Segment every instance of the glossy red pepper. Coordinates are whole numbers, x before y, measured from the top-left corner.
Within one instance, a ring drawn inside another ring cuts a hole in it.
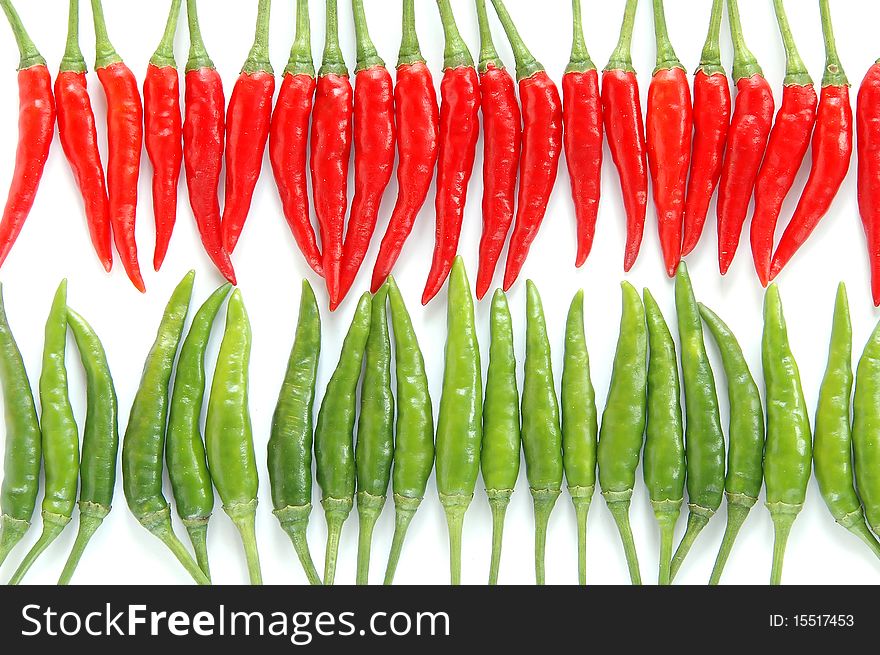
[[[317,90],[312,120],[310,151],[310,165],[315,208],[320,231],[323,253],[323,271],[330,299],[337,298],[339,294],[345,220],[348,202],[348,176],[352,144],[353,91],[338,39],[338,20],[336,0],[326,0],[327,18],[325,47],[322,65],[317,80]]]
[[[370,37],[362,0],[352,0],[357,41],[357,61],[354,103],[355,190],[344,242],[338,295],[331,299],[331,308],[335,309],[347,295],[353,284],[367,253],[375,230],[382,198],[393,174],[395,155],[396,131],[394,111],[394,89],[392,80],[384,61],[379,55]]]
[[[562,101],[557,87],[523,42],[502,0],[491,0],[510,42],[515,55],[523,119],[522,152],[520,163],[520,180],[515,225],[510,239],[503,288],[508,291],[518,278],[528,254],[542,224],[557,177],[563,146],[563,120]]]
[[[101,0],[92,0],[92,6],[96,37],[96,69],[106,97],[108,148],[107,183],[109,195],[110,217],[116,250],[132,284],[143,293],[145,288],[139,265],[135,230],[141,153],[143,146],[143,106],[136,78],[112,46],[108,37]]]
[[[398,197],[382,242],[372,276],[371,289],[374,294],[384,283],[394,266],[425,202],[433,179],[439,153],[439,107],[432,76],[422,56],[416,31],[414,0],[403,0],[403,35],[398,62],[395,90],[395,113],[398,136],[397,142],[398,156],[397,173]]]
[[[620,38],[608,64],[603,72],[602,85],[602,97],[604,124],[610,151],[619,175],[626,218],[626,242],[624,262],[624,270],[629,271],[637,259],[642,241],[646,216],[648,195],[648,172],[645,131],[638,81],[632,63],[631,46],[634,21],[638,0],[627,0]]]
[[[230,254],[234,251],[251,208],[254,191],[261,172],[271,124],[275,83],[274,71],[269,60],[269,31],[271,0],[260,0],[259,4],[255,40],[231,95],[226,119],[226,175],[224,208],[222,218],[222,232],[224,248]]]
[[[809,178],[794,214],[782,236],[771,263],[770,280],[774,279],[804,243],[829,210],[849,170],[853,149],[854,128],[853,115],[849,91],[849,83],[840,62],[835,43],[828,0],[820,0],[823,29],[826,47],[826,64],[812,144],[812,166]]]
[[[818,99],[812,79],[798,53],[781,0],[774,0],[777,18],[786,50],[786,75],[784,83],[782,102],[770,135],[766,153],[755,184],[755,208],[750,231],[751,245],[756,271],[763,286],[768,285],[777,222],[785,199],[792,187],[808,149],[815,124]]]
[[[477,299],[482,299],[491,287],[497,264],[515,216],[516,189],[520,157],[522,121],[514,80],[496,51],[489,26],[485,0],[476,0],[476,4],[481,36],[481,48],[479,70],[484,141],[483,162],[483,196],[482,205],[483,227],[479,250],[479,267],[476,286]]]
[[[86,64],[79,46],[79,0],[70,0],[69,27],[66,49],[54,87],[59,135],[63,150],[72,170],[83,200],[91,240],[100,261],[108,273],[112,268],[112,235],[109,212],[109,203],[103,166],[99,150],[95,118],[87,87]]]
[[[862,82],[858,96],[857,110],[858,150],[858,196],[860,213],[865,233],[871,273],[872,296],[875,306],[880,306],[880,59],[869,70]]]
[[[232,283],[236,284],[236,276],[229,255],[223,247],[221,235],[221,215],[218,190],[223,161],[225,137],[225,98],[221,79],[205,48],[199,25],[196,0],[187,0],[187,7],[190,38],[190,49],[185,78],[185,118],[183,131],[184,147],[184,164],[190,203],[204,249],[211,260],[223,276]]]
[[[693,112],[689,84],[686,72],[675,54],[668,36],[662,0],[654,0],[654,13],[657,48],[657,64],[649,90],[646,129],[649,167],[651,172],[654,201],[658,216],[658,233],[667,274],[674,278],[681,259],[682,227],[693,130]]]
[[[471,54],[460,35],[448,0],[437,0],[442,20],[446,42],[444,57],[444,75],[441,83],[440,140],[436,201],[436,242],[431,266],[421,304],[426,305],[442,288],[450,272],[458,247],[469,183],[472,174],[480,128],[479,115],[481,96],[478,77]]]
[[[154,270],[159,271],[164,261],[177,218],[178,188],[183,157],[182,134],[183,120],[180,105],[180,82],[173,49],[181,7],[181,0],[173,0],[164,36],[147,69],[144,85],[145,142],[148,155],[153,167],[152,193],[156,230],[156,242],[154,254]]]
[[[583,31],[580,0],[572,0],[573,14],[573,44],[570,60],[562,80],[564,137],[564,148],[576,217],[577,231],[576,267],[581,267],[586,261],[592,249],[597,221],[601,191],[601,173],[603,158],[603,141],[604,135],[602,105],[598,71],[587,50]]]
[[[308,264],[319,275],[323,274],[322,260],[310,214],[307,185],[308,181],[307,172],[309,128],[316,87],[315,70],[312,57],[308,0],[298,0],[296,37],[284,75],[272,118],[269,141],[269,156],[285,217],[296,242]]]
[[[772,125],[775,106],[771,88],[764,77],[761,68],[745,44],[736,0],[729,0],[730,21],[735,53],[733,73],[737,88],[737,95],[720,182],[718,205],[718,246],[719,267],[722,275],[726,274],[736,253],[758,172],[763,159]]]
[[[724,0],[714,0],[708,36],[702,53],[700,65],[694,77],[694,104],[693,113],[694,127],[693,146],[683,222],[682,258],[692,252],[701,238],[712,198],[720,180],[730,124],[732,102],[728,77],[721,63],[720,44],[720,34]]]

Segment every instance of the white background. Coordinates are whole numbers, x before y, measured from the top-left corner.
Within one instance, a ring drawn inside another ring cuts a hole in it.
[[[56,140],[33,213],[1,273],[10,319],[35,388],[39,377],[43,322],[59,279],[70,278],[69,304],[88,318],[104,340],[117,384],[122,429],[166,300],[182,275],[191,267],[198,270],[194,303],[201,302],[221,280],[202,251],[181,182],[179,220],[163,271],[151,271],[154,232],[149,187],[151,169],[144,156],[137,235],[149,294],[141,297],[128,282],[120,264],[107,276],[93,254],[72,174]],[[234,258],[254,330],[251,388],[253,426],[261,478],[258,536],[266,582],[300,585],[306,581],[289,542],[272,515],[265,457],[270,422],[294,332],[301,277],[309,276],[323,304],[327,296],[300,256],[283,218],[267,158],[248,224]],[[624,228],[618,180],[606,148],[602,205],[593,255],[582,270],[576,270],[573,213],[564,165],[544,225],[510,300],[516,326],[518,359],[524,354],[524,279],[531,276],[542,291],[559,379],[565,314],[574,291],[585,288],[587,332],[600,411],[604,404],[618,328]],[[780,279],[793,349],[799,362],[808,403],[814,407],[824,369],[835,288],[840,279],[849,284],[857,356],[877,317],[870,300],[868,266],[856,202],[855,165],[832,210]],[[880,566],[864,546],[833,521],[812,481],[807,502],[790,539],[784,577],[786,583],[876,583]],[[120,487],[114,509],[86,553],[75,583],[189,583],[188,576],[159,542],[140,527],[128,511]],[[746,233],[730,273],[722,280],[717,271],[713,204],[703,241],[688,261],[699,298],[724,317],[739,336],[754,373],[759,378],[762,291],[753,271]],[[445,291],[425,310],[418,306],[433,249],[433,190],[395,272],[410,307],[427,361],[435,408],[440,399],[445,335]],[[229,93],[251,45],[257,1],[212,0],[199,3],[204,37]],[[397,575],[398,583],[421,584],[448,582],[446,528],[432,478],[424,503],[413,523]],[[566,0],[507,0],[528,44],[558,82],[569,59],[571,10]],[[104,1],[111,39],[140,80],[163,31],[168,2]],[[832,1],[841,59],[856,86],[880,52],[875,46],[880,7],[868,0]],[[508,515],[500,582],[529,584],[534,581],[531,501],[524,469]],[[766,583],[769,574],[773,529],[762,503],[751,512],[722,579],[728,583]],[[618,584],[629,581],[619,540],[606,505],[597,491],[588,527],[588,582]],[[769,0],[740,0],[746,35],[779,99],[784,69],[783,52]],[[63,54],[68,4],[60,0],[18,0],[19,12],[54,73]],[[16,138],[16,47],[5,26],[0,27],[0,128],[2,185],[10,179]],[[667,19],[677,54],[689,70],[696,68],[708,24],[710,0],[667,0]],[[576,583],[576,531],[570,500],[564,493],[551,520],[547,562],[547,583]],[[463,582],[484,584],[488,574],[491,522],[481,482],[464,526]],[[238,537],[218,503],[209,538],[215,582],[245,583],[246,571]],[[331,373],[358,293],[367,287],[378,244],[377,236],[350,299],[332,316],[325,310],[318,403]],[[628,278],[636,287],[650,286],[669,320],[675,319],[671,284],[663,271],[651,208],[640,259]],[[584,0],[585,26],[590,53],[602,68],[616,42],[624,2]],[[804,59],[818,83],[824,59],[817,1],[788,0],[790,19]],[[631,514],[644,582],[656,581],[658,534],[643,484],[638,483]],[[389,65],[394,65],[400,38],[400,3],[393,0],[369,0],[365,3],[373,38]],[[698,584],[707,582],[726,519],[722,508],[697,542],[676,582]],[[471,278],[475,278],[480,231],[481,159],[478,155],[460,247]],[[439,85],[444,41],[434,1],[417,1],[421,46]],[[645,96],[654,62],[653,25],[648,1],[638,9],[633,58]],[[272,18],[272,61],[280,74],[294,35],[294,1],[276,0]],[[26,582],[53,583],[57,578],[77,530],[75,520],[27,576]],[[389,501],[375,534],[371,582],[381,582],[393,527],[393,507]],[[337,576],[339,584],[354,581],[357,527],[354,514],[345,527]],[[476,56],[479,40],[472,0],[452,0],[461,31]],[[322,568],[325,527],[316,486],[309,540],[318,568]],[[74,349],[69,358],[71,397],[81,427],[85,412],[83,374]],[[349,67],[354,68],[354,31],[347,1],[340,0],[340,36]],[[323,47],[324,3],[313,0],[311,10],[316,63]],[[0,572],[7,579],[41,529],[36,515],[34,527]],[[94,54],[91,12],[82,2],[82,46],[90,63]],[[88,76],[99,127],[106,121],[103,94],[93,73]],[[479,304],[477,316],[486,366],[489,301]],[[496,42],[504,60],[513,66],[512,54],[490,8]],[[393,180],[382,208],[378,232],[383,234],[397,189]],[[182,21],[176,48],[181,67],[186,58],[187,33]],[[725,17],[722,42],[725,65],[730,68],[732,57]],[[805,178],[804,171],[782,214],[787,221]],[[216,329],[208,359],[210,376],[221,330]],[[725,426],[728,415],[723,375],[718,378]],[[710,346],[717,373],[721,366]]]

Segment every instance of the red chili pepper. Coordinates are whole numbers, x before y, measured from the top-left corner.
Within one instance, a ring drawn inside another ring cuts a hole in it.
[[[880,306],[880,59],[869,70],[863,81],[858,95],[857,112],[858,140],[858,189],[859,207],[865,233],[872,279],[872,294],[875,306]]]
[[[657,63],[648,95],[647,132],[648,160],[652,176],[654,202],[658,215],[658,232],[668,277],[674,277],[681,259],[682,227],[686,188],[690,163],[693,117],[690,90],[686,72],[675,54],[668,36],[662,0],[654,0],[654,13],[657,50]]]
[[[415,26],[414,0],[403,0],[403,35],[398,62],[395,90],[395,116],[399,138],[397,139],[398,157],[397,175],[398,183],[398,197],[382,242],[372,276],[371,290],[375,293],[389,276],[413,227],[418,214],[424,205],[433,179],[438,157],[440,123],[438,102],[432,76],[421,53]]]
[[[718,250],[720,271],[722,275],[726,274],[736,253],[757,176],[766,148],[773,120],[774,102],[771,88],[764,77],[761,68],[745,44],[736,0],[729,0],[730,23],[735,53],[733,72],[738,91],[728,141],[719,190],[718,209]]]
[[[51,78],[45,62],[28,35],[11,3],[3,1],[2,6],[6,14],[17,42],[21,57],[18,74],[19,96],[19,139],[12,182],[0,225],[0,267],[5,260],[20,233],[33,205],[48,156],[55,125],[55,108]]]
[[[204,248],[210,259],[226,279],[235,285],[236,277],[229,255],[223,247],[221,235],[221,215],[218,194],[219,182],[222,168],[225,137],[225,98],[221,79],[205,48],[199,25],[196,0],[187,0],[188,23],[191,43],[185,78],[185,119],[183,128],[184,162],[190,204]]]
[[[582,24],[580,0],[573,0],[573,45],[570,60],[562,80],[563,102],[564,146],[577,222],[577,243],[576,268],[584,264],[592,249],[598,215],[601,187],[601,173],[603,158],[603,116],[598,71],[587,51]]]
[[[320,231],[323,251],[323,270],[331,303],[339,294],[345,218],[348,201],[348,174],[352,144],[353,92],[338,38],[338,17],[336,0],[327,0],[326,7],[327,22],[324,55],[317,81],[317,91],[313,113],[310,148],[310,165],[315,208]]]
[[[70,0],[69,27],[66,49],[54,87],[59,133],[62,146],[75,178],[84,202],[87,222],[92,243],[105,270],[109,272],[112,267],[112,235],[109,212],[109,203],[103,167],[99,150],[95,119],[87,87],[86,64],[79,46],[79,0]]]
[[[271,0],[259,0],[257,26],[253,47],[232,92],[226,117],[226,171],[225,200],[222,218],[222,232],[224,248],[230,254],[234,251],[249,213],[255,188],[260,175],[271,123],[275,85],[274,71],[269,60],[269,29]]]
[[[479,116],[481,97],[478,77],[471,54],[459,33],[449,0],[437,0],[446,41],[444,57],[444,75],[441,85],[440,142],[436,202],[436,241],[431,268],[421,302],[425,306],[440,290],[448,277],[458,248],[469,181],[472,175],[477,143],[480,131]]]
[[[107,173],[111,222],[116,248],[129,279],[140,292],[145,292],[145,287],[139,266],[135,230],[141,152],[143,147],[143,107],[136,78],[115,50],[109,40],[101,0],[92,0],[93,17],[96,36],[96,69],[106,97],[107,105],[108,160]]]
[[[627,234],[624,263],[624,270],[628,272],[634,264],[638,256],[643,236],[647,208],[648,190],[648,173],[645,132],[638,82],[632,63],[631,46],[634,21],[638,0],[627,0],[626,8],[618,44],[608,64],[603,72],[602,91],[603,112],[606,134],[612,157],[619,174],[627,225],[626,230]]]
[[[344,242],[338,297],[331,298],[331,309],[337,308],[351,288],[366,256],[376,225],[382,197],[392,177],[395,157],[396,130],[394,112],[394,86],[384,61],[379,55],[370,37],[362,0],[353,0],[352,5],[358,46],[354,108],[355,191]]]
[[[171,9],[163,38],[148,67],[144,83],[145,142],[148,155],[153,167],[152,193],[156,228],[156,242],[154,254],[154,270],[159,271],[165,258],[177,217],[178,187],[183,156],[179,74],[174,56],[174,44],[181,7],[181,0],[172,0]]]
[[[482,204],[483,226],[476,288],[477,298],[482,300],[491,285],[499,258],[515,215],[516,188],[521,144],[522,120],[514,81],[495,49],[488,21],[485,0],[476,0],[481,38],[481,48],[479,70],[484,140],[483,165],[483,199]]]
[[[721,63],[720,46],[720,34],[724,0],[714,0],[709,32],[702,54],[700,65],[694,77],[694,132],[691,168],[686,198],[683,225],[682,258],[691,253],[699,242],[704,228],[711,200],[720,179],[730,123],[732,103],[728,77]]]
[[[308,0],[298,0],[296,37],[273,113],[269,141],[269,153],[275,179],[281,198],[284,214],[295,240],[310,267],[319,275],[323,274],[322,261],[310,215],[307,185],[307,170],[309,127],[316,87],[315,70],[312,58]]]
[[[542,223],[557,177],[563,145],[563,119],[562,102],[558,89],[539,62],[535,59],[522,40],[502,0],[491,0],[510,42],[516,60],[523,119],[522,152],[520,163],[520,182],[516,220],[510,241],[503,288],[508,291],[517,279]]]
[[[796,210],[779,243],[771,265],[770,280],[774,279],[804,243],[829,210],[849,170],[853,147],[853,115],[849,92],[849,84],[838,55],[834,37],[828,0],[820,0],[823,29],[826,47],[826,67],[823,79],[815,131],[812,144],[812,166],[810,175]]]
[[[755,186],[755,208],[751,224],[751,245],[756,271],[763,286],[768,286],[775,233],[783,203],[794,183],[809,146],[815,123],[818,99],[812,79],[798,53],[785,12],[782,0],[774,0],[777,18],[786,50],[786,75],[784,83],[782,103],[770,136],[765,156]]]

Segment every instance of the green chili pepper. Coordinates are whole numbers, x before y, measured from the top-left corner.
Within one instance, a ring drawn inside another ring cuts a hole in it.
[[[217,289],[197,311],[180,351],[172,394],[166,439],[165,456],[177,512],[183,522],[195,551],[198,565],[210,580],[210,572],[206,541],[209,520],[213,510],[214,494],[211,477],[208,469],[200,422],[206,385],[205,355],[215,319],[232,286],[227,284]]]
[[[358,383],[360,379],[366,343],[370,332],[371,310],[371,296],[366,292],[359,300],[351,325],[345,339],[337,367],[327,386],[318,417],[314,440],[317,465],[317,480],[322,492],[322,500],[328,529],[325,560],[324,584],[332,585],[334,581],[339,542],[343,526],[352,510],[355,492],[356,476],[353,448],[353,434],[357,410],[356,403]]]
[[[771,284],[766,293],[764,313],[764,330],[762,344],[762,356],[766,389],[767,417],[767,439],[765,457],[766,504],[774,524],[775,534],[771,584],[780,585],[786,543],[795,519],[803,506],[811,473],[812,443],[808,412],[802,389],[798,367],[790,348],[778,287]]]
[[[562,433],[559,408],[553,373],[550,346],[541,299],[536,286],[529,280],[527,284],[527,325],[525,371],[522,400],[522,440],[526,463],[526,470],[534,503],[535,525],[535,563],[537,584],[543,585],[545,580],[545,552],[547,528],[550,516],[560,494],[563,476]]]
[[[479,471],[482,434],[482,400],[483,392],[480,354],[474,318],[474,300],[462,258],[456,257],[449,279],[447,319],[447,337],[443,386],[437,429],[437,488],[446,515],[449,532],[451,581],[454,586],[460,584],[461,568],[461,540],[465,513],[471,503]]]
[[[860,494],[875,532],[880,528],[880,522],[875,522],[877,514],[871,501],[875,498],[876,484],[872,486],[876,469],[865,468],[864,462],[870,462],[875,443],[877,411],[880,405],[876,404],[876,383],[878,379],[876,354],[877,332],[872,336],[858,365],[854,405],[854,419],[851,432],[849,428],[849,404],[852,385],[851,356],[851,330],[845,287],[841,284],[838,294],[828,367],[821,391],[816,420],[814,451],[816,476],[823,496],[836,521],[862,539],[876,555],[880,556],[880,545],[867,527]],[[855,472],[858,483],[858,493],[853,485],[853,450],[856,458]]]
[[[312,560],[306,536],[312,505],[312,462],[313,412],[317,372],[321,346],[321,318],[313,289],[307,280],[303,280],[298,321],[294,343],[289,358],[287,370],[273,417],[271,434],[268,445],[268,468],[275,514],[282,528],[289,536],[310,584],[321,585],[321,580]]]
[[[83,435],[82,458],[80,470],[81,486],[79,500],[80,517],[77,537],[58,583],[64,585],[69,583],[89,541],[110,512],[115,488],[119,439],[118,428],[118,405],[116,392],[104,349],[100,340],[89,324],[77,313],[69,309],[67,315],[68,325],[73,333],[86,375],[87,411]]]
[[[675,577],[683,562],[697,538],[721,504],[725,481],[725,446],[714,374],[705,347],[700,313],[686,265],[682,263],[679,267],[675,283],[676,306],[681,347],[682,378],[685,398],[686,428],[685,436],[687,467],[687,482],[689,514],[686,531],[675,553],[671,567],[671,578]]]
[[[875,533],[880,534],[880,443],[876,436],[880,431],[880,324],[879,322],[865,347],[857,368],[853,408],[853,448],[857,488],[864,507],[867,521]]]
[[[1,284],[0,287],[0,383],[2,387],[6,429],[3,482],[0,491],[0,563],[4,562],[11,551],[23,538],[30,526],[30,522],[36,505],[42,456],[41,433],[32,391],[25,366],[7,319]]]
[[[259,481],[255,459],[252,428],[249,409],[248,377],[252,337],[250,324],[240,290],[236,289],[231,296],[228,304],[225,331],[218,356],[209,398],[205,434],[205,441],[209,471],[223,504],[223,508],[238,529],[244,547],[251,585],[263,584],[255,533],[255,522]]]
[[[646,427],[647,379],[647,339],[645,310],[641,298],[633,286],[626,282],[622,283],[623,305],[619,338],[615,355],[612,376],[605,409],[603,414],[597,453],[600,488],[619,530],[625,552],[632,583],[641,584],[638,560],[629,519],[629,510]]]
[[[659,585],[669,585],[671,577],[670,571],[675,527],[680,515],[683,502],[686,470],[678,362],[674,340],[658,304],[649,291],[645,288],[644,295],[650,351],[648,372],[646,437],[644,457],[644,478],[660,533]]]
[[[567,320],[565,349],[561,392],[562,414],[563,461],[568,489],[575,509],[578,528],[578,556],[579,584],[586,585],[586,524],[596,481],[596,456],[598,436],[598,418],[594,388],[591,380],[590,363],[584,328],[583,291],[579,291],[572,301]]]
[[[493,518],[492,546],[489,585],[497,584],[500,561],[505,515],[519,474],[521,458],[521,445],[519,399],[517,384],[512,321],[506,295],[500,288],[493,296],[491,311],[491,337],[490,352],[483,409],[483,437],[481,451],[481,469]]]
[[[355,456],[357,476],[357,504],[359,519],[359,533],[357,575],[357,584],[363,585],[368,584],[370,555],[373,530],[384,506],[391,473],[394,449],[394,400],[391,384],[391,344],[387,318],[388,288],[384,285],[372,299],[370,332],[365,349],[365,367],[361,397],[361,410],[358,426]]]
[[[39,387],[40,393],[43,459],[45,463],[45,492],[42,504],[43,530],[41,536],[24,558],[9,582],[10,586],[19,584],[34,562],[61,533],[70,521],[77,496],[80,460],[78,431],[68,394],[68,382],[65,360],[67,333],[67,281],[63,280],[56,293],[46,325],[42,367]]]
[[[763,407],[760,393],[738,342],[728,326],[707,307],[700,305],[700,313],[720,351],[727,382],[730,415],[728,431],[729,447],[725,485],[725,494],[727,498],[727,525],[709,583],[717,585],[736,538],[751,508],[756,504],[763,481],[763,461],[765,428]]]
[[[395,528],[384,582],[387,586],[392,583],[408,527],[424,496],[428,480],[434,465],[434,440],[433,409],[423,356],[408,312],[400,292],[393,277],[389,276],[388,284],[395,348],[396,386],[397,393],[396,430],[392,476],[392,485],[395,503]]]
[[[147,357],[140,385],[134,400],[123,439],[122,458],[123,487],[129,508],[140,523],[167,546],[198,584],[211,583],[173,531],[169,506],[163,494],[163,457],[169,397],[169,384],[192,293],[195,273],[191,270],[173,291],[159,326],[156,339]]]

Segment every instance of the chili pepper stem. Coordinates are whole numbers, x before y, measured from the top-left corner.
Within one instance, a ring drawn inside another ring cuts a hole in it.
[[[110,512],[110,508],[93,503],[81,502],[78,532],[67,561],[57,583],[60,586],[69,584],[78,565],[85,549],[92,537]]]
[[[398,66],[409,65],[425,61],[420,49],[420,45],[416,29],[415,18],[415,0],[404,0],[403,5],[402,32],[402,38],[398,58]]]
[[[112,64],[123,61],[116,51],[110,40],[106,24],[102,2],[101,0],[91,0],[93,19],[96,41],[96,69],[108,67]]]
[[[208,552],[207,547],[207,536],[209,517],[183,520],[184,526],[187,532],[195,553],[197,562],[199,567],[210,582],[211,577]]]
[[[445,38],[444,61],[444,70],[474,66],[473,58],[458,29],[449,0],[436,0],[441,17]]]
[[[547,532],[550,516],[560,494],[560,490],[532,489],[531,491],[534,501],[535,529],[535,561],[536,583],[540,585],[545,585],[545,557]]]
[[[871,550],[880,559],[880,543],[868,527],[861,513],[861,508],[858,516],[848,521],[840,520],[838,522],[849,530],[853,534],[861,539]]]
[[[174,41],[176,36],[178,23],[181,10],[182,0],[172,0],[172,2],[166,26],[162,39],[157,49],[150,60],[150,63],[158,67],[176,67],[176,62],[174,54]]]
[[[625,500],[608,500],[607,504],[617,526],[621,539],[631,579],[632,585],[642,585],[639,564],[631,527],[629,515],[630,505],[630,499]]]
[[[259,0],[254,44],[242,69],[242,73],[273,72],[269,57],[269,32],[271,9],[271,0]]]
[[[322,581],[313,562],[307,542],[307,528],[312,508],[311,504],[303,506],[289,507],[274,512],[279,521],[282,528],[288,535],[297,554],[308,580],[311,585],[321,585]]]
[[[537,61],[525,44],[518,31],[502,0],[492,0],[492,3],[507,36],[514,54],[518,81],[525,79],[545,70],[543,65]]]
[[[214,64],[207,52],[202,35],[198,15],[197,0],[187,0],[187,17],[190,40],[190,48],[186,68],[186,72],[191,72],[203,68],[214,69]]]
[[[170,508],[166,507],[162,510],[155,513],[137,517],[143,527],[165,544],[195,581],[201,585],[211,585],[210,581],[199,567],[186,548],[173,531],[170,515]]]
[[[37,49],[24,27],[17,12],[13,6],[10,0],[0,0],[0,4],[8,19],[18,46],[20,53],[20,58],[19,70],[23,70],[38,65],[45,65],[46,62]]]
[[[710,28],[701,55],[699,70],[710,76],[714,74],[726,74],[721,61],[720,42],[720,36],[724,4],[723,0],[714,0],[710,21]]]
[[[727,508],[728,517],[726,527],[722,541],[711,575],[709,585],[715,585],[719,584],[722,573],[730,554],[735,541],[746,518],[752,506],[740,503],[734,503],[729,500]],[[756,502],[753,498],[752,503]]]
[[[728,0],[729,20],[734,49],[733,78],[737,81],[757,75],[763,75],[762,70],[755,57],[747,46],[744,38],[737,0]]]
[[[503,539],[503,531],[507,510],[513,490],[495,490],[489,492],[489,503],[492,514],[492,544],[489,581],[489,585],[497,585]]]
[[[9,554],[22,539],[30,527],[30,522],[19,520],[7,515],[3,515],[0,519],[0,566],[4,563]]]
[[[373,495],[363,491],[358,493],[357,502],[359,521],[359,533],[357,562],[356,585],[369,585],[369,569],[372,540],[374,529],[386,501],[386,497]]]
[[[292,46],[288,63],[285,69],[285,73],[293,75],[305,74],[311,77],[315,77],[315,70],[311,48],[311,31],[308,0],[297,0],[296,15],[296,36]]]
[[[249,577],[251,585],[263,585],[259,555],[256,541],[255,528],[257,501],[253,500],[247,503],[232,505],[224,505],[224,510],[232,520],[239,532],[244,547]]]
[[[825,70],[822,82],[822,87],[833,86],[849,86],[849,82],[841,64],[838,53],[834,34],[831,14],[828,0],[820,0],[821,19],[826,52],[826,59]]]
[[[653,503],[654,513],[659,527],[660,541],[658,585],[665,586],[671,584],[671,564],[673,552],[675,527],[680,514],[681,501],[662,501]]]
[[[597,69],[590,56],[586,43],[583,27],[583,22],[581,0],[572,0],[573,36],[570,60],[565,72],[566,73],[586,72]]]
[[[504,68],[504,64],[497,53],[491,31],[486,6],[486,0],[476,0],[476,6],[480,36],[479,72],[484,72],[492,67],[502,69]]]
[[[351,512],[354,503],[349,499],[342,499],[326,498],[321,501],[324,508],[327,525],[327,538],[325,556],[324,574],[323,578],[324,584],[332,586],[334,582],[340,540],[343,526]]]
[[[594,487],[582,488],[584,487],[574,488],[570,487],[569,490],[575,511],[577,527],[578,569],[578,579],[581,586],[586,585],[586,540],[587,534],[586,529],[588,516],[594,491]]]
[[[784,559],[787,543],[793,524],[803,506],[797,505],[790,505],[783,503],[768,505],[774,527],[774,544],[770,584],[775,587],[781,584]]]
[[[685,533],[676,550],[671,564],[670,577],[670,582],[675,578],[683,562],[699,535],[707,524],[714,512],[701,507],[691,506]]]
[[[42,513],[43,523],[43,530],[39,538],[24,558],[8,583],[11,586],[18,585],[22,580],[31,567],[38,558],[54,541],[61,533],[70,521],[70,517],[66,517],[43,511]]]
[[[657,49],[657,61],[654,73],[663,70],[667,70],[673,68],[682,68],[682,65],[677,56],[674,50],[669,37],[663,0],[653,0],[654,19],[655,29],[655,37]]]
[[[461,585],[461,558],[463,523],[466,512],[472,500],[472,496],[452,495],[441,495],[441,500],[447,520],[449,535],[451,585],[456,586]]]
[[[631,48],[636,11],[638,7],[638,0],[627,0],[618,43],[610,58],[605,70],[619,70],[629,72],[635,72],[632,62]]]
[[[65,50],[60,67],[60,71],[75,72],[87,73],[87,66],[80,47],[79,38],[79,0],[70,0],[69,6],[68,25],[68,31]]]
[[[338,9],[336,0],[327,0],[326,7],[325,46],[323,53],[323,59],[319,74],[321,76],[334,74],[337,75],[346,76],[348,72],[339,42],[338,31]]]
[[[774,7],[786,54],[786,72],[784,85],[810,85],[814,82],[799,54],[789,23],[783,0],[774,0]]]
[[[395,528],[383,585],[391,585],[398,565],[404,541],[410,524],[422,500],[415,498],[408,498],[395,494]]]

